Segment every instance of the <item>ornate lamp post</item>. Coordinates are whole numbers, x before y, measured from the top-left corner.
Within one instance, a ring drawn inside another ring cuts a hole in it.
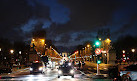
[[[131,49],[131,50],[133,53],[133,65],[135,61],[134,52],[135,54],[135,49]]]

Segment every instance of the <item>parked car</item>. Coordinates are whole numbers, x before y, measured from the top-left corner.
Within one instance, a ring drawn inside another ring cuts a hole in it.
[[[3,67],[1,68],[0,69],[0,73],[11,73],[12,71],[13,70],[9,67]]]
[[[122,76],[127,73],[130,72],[129,77],[130,75],[131,80],[135,81],[134,80],[136,81],[137,79],[137,65],[131,65],[129,66],[128,66],[124,68],[125,70],[120,72],[120,76]]]

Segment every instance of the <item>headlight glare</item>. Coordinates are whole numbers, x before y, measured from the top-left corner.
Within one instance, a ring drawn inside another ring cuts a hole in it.
[[[62,74],[62,71],[60,70],[58,70],[58,74]]]
[[[40,72],[43,68],[41,67],[39,67]]]
[[[73,74],[74,72],[74,70],[70,70],[70,73]]]
[[[34,70],[32,69],[34,68],[30,68],[30,71]]]
[[[71,63],[68,63],[69,66],[71,66]]]

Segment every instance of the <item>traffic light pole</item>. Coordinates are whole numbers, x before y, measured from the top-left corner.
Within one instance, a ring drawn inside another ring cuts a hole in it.
[[[99,64],[97,63],[97,74],[95,75],[99,75],[100,73],[99,68]],[[97,56],[97,61],[98,63],[98,54]]]
[[[97,71],[96,75],[95,75],[91,78],[95,79],[104,78],[104,75],[101,75],[99,69],[99,65],[101,62],[100,58],[99,60],[99,55],[101,54],[100,43],[100,41],[96,41],[95,44],[95,49],[96,47],[95,52],[95,53],[97,56]],[[96,48],[97,47],[99,48]]]

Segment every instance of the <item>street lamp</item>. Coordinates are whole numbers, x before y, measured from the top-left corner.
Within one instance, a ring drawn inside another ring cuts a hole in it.
[[[10,53],[13,54],[14,52],[14,50],[10,50]]]
[[[21,54],[21,51],[19,51],[19,54]]]
[[[135,50],[135,49],[131,49],[131,50],[134,54]]]
[[[105,42],[109,44],[111,41],[108,37],[105,41]]]
[[[90,46],[88,43],[87,47],[89,48]]]
[[[100,41],[103,39],[99,38]]]
[[[2,50],[0,47],[0,55],[2,55],[2,65],[3,63],[3,56],[1,52]]]
[[[135,50],[136,49],[131,49],[131,50],[133,53],[133,65],[135,60],[134,54]]]
[[[12,49],[10,50],[11,56],[10,54],[11,58],[11,62],[13,65],[14,59],[14,55],[13,57],[14,50]],[[12,69],[12,66],[11,67]]]
[[[32,39],[32,41],[35,41],[35,39]]]
[[[125,50],[122,51],[124,55],[125,51]]]
[[[43,42],[46,40],[42,39],[40,40]]]

